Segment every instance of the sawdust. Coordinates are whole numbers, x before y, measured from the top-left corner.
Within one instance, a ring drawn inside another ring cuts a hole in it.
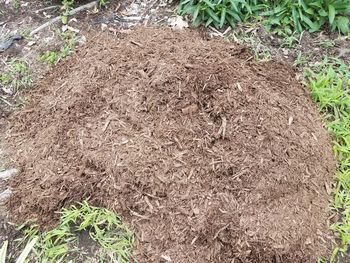
[[[117,39],[90,32],[89,43],[72,57],[52,70],[31,94],[31,104],[11,117],[8,142],[16,162],[23,171],[12,181],[13,193],[8,205],[17,223],[36,217],[44,227],[51,227],[57,220],[57,211],[73,202],[89,199],[92,204],[106,207],[122,215],[137,237],[136,257],[146,262],[160,262],[170,259],[174,262],[313,262],[318,256],[327,254],[330,244],[327,222],[329,215],[327,210],[329,195],[326,190],[335,167],[330,141],[307,91],[297,83],[292,69],[285,64],[273,62],[256,64],[246,48],[221,40],[207,40],[194,31],[176,32],[166,29],[143,28]]]

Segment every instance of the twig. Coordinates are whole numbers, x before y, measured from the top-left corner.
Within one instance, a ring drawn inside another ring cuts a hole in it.
[[[222,139],[225,139],[226,131],[227,124],[227,120],[225,116],[221,116],[222,120],[222,128],[223,126],[222,133]]]
[[[137,46],[142,47],[143,47],[143,45],[135,41],[132,40],[129,42]]]
[[[221,37],[224,37],[223,33],[222,33],[214,28],[215,27],[210,26],[208,27],[218,35]]]
[[[227,124],[227,120],[225,116],[221,116],[222,121],[222,125],[220,126],[219,130],[216,135],[215,137],[217,138],[217,139],[221,137],[223,139],[225,139],[226,129]]]
[[[149,220],[150,218],[146,216],[140,214],[134,211],[129,208],[128,208],[131,214],[135,216],[139,217],[143,219]]]
[[[2,97],[0,97],[1,100],[7,104],[7,105],[12,106],[12,104]]]
[[[218,236],[220,233],[221,232],[227,228],[229,226],[230,226],[231,223],[229,223],[217,231],[213,238],[214,241]]]
[[[97,5],[98,1],[93,1],[89,3],[78,7],[68,12],[69,17],[70,16],[75,14],[81,11],[92,8]],[[50,20],[37,28],[30,32],[29,36],[32,36],[45,28],[51,25],[60,21],[61,17],[59,16]]]
[[[54,5],[52,6],[51,6],[39,9],[34,12],[37,14],[40,12],[49,10],[61,7],[58,5]]]

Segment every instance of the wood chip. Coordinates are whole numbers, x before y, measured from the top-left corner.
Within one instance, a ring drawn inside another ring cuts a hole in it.
[[[183,114],[193,114],[197,112],[198,112],[198,106],[196,104],[192,104],[182,109]]]
[[[143,47],[143,45],[135,41],[132,40],[129,42],[140,47]]]

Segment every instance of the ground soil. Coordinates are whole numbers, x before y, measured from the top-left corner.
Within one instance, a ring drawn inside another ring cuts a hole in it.
[[[329,255],[331,240],[328,230],[328,212],[330,182],[335,169],[330,140],[307,91],[297,82],[294,71],[287,65],[279,62],[256,63],[247,48],[220,40],[205,39],[195,31],[175,32],[169,29],[142,28],[128,34],[119,34],[120,39],[92,32],[88,34],[88,43],[69,59],[50,71],[30,95],[30,104],[9,118],[8,144],[14,162],[22,171],[12,182],[13,193],[7,205],[18,223],[35,217],[45,227],[55,225],[60,209],[74,202],[89,199],[92,204],[106,207],[118,213],[135,233],[137,240],[135,255],[142,262],[162,262],[170,259],[175,262],[315,262],[317,256]]]

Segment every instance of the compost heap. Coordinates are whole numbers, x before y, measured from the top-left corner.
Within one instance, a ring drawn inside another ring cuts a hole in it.
[[[89,32],[87,45],[70,58],[51,70],[31,94],[30,104],[11,117],[8,143],[21,173],[12,181],[13,193],[8,205],[17,223],[36,217],[44,227],[51,227],[59,216],[56,212],[74,202],[89,199],[91,204],[105,207],[119,213],[136,235],[135,257],[146,262],[159,262],[170,259],[175,262],[310,262],[322,255],[327,255],[331,244],[328,229],[328,187],[335,165],[332,155],[330,141],[307,91],[297,81],[293,70],[285,64],[276,62],[256,63],[247,48],[221,40],[210,40],[193,31],[175,32],[168,29],[141,28],[133,32],[120,34],[119,38]]]

